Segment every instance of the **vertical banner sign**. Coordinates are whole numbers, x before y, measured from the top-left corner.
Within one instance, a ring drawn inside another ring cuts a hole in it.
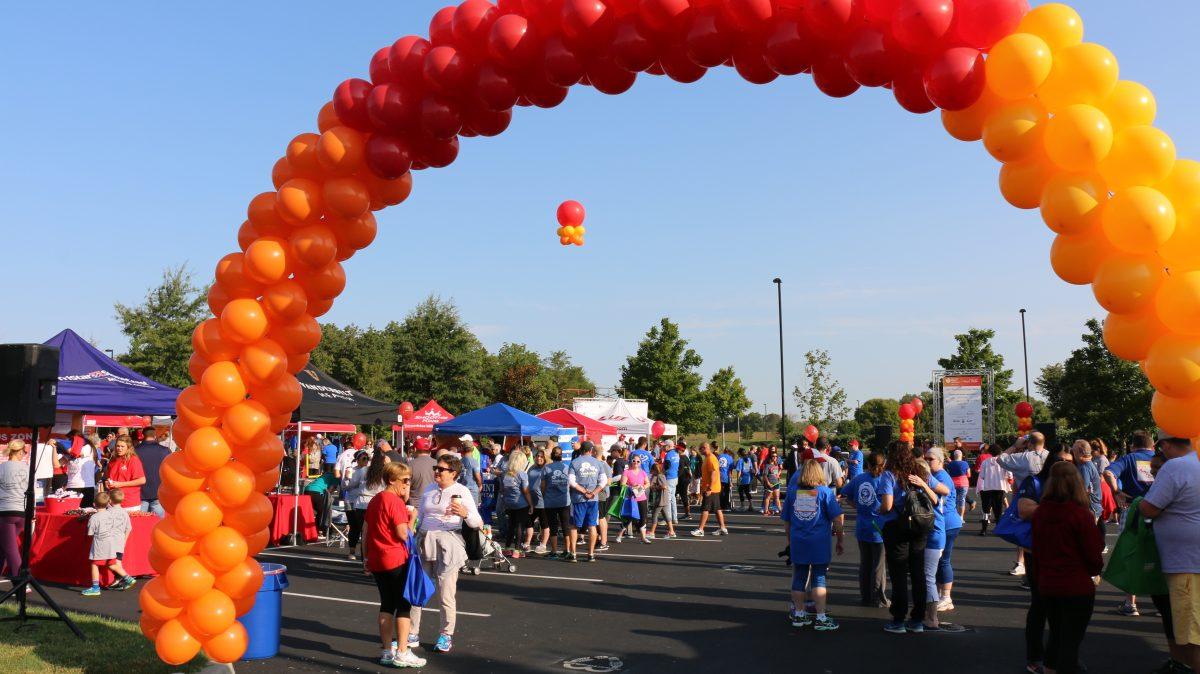
[[[943,379],[943,416],[944,442],[950,444],[955,437],[959,437],[968,448],[975,449],[983,442],[983,417],[982,376],[948,376]]]

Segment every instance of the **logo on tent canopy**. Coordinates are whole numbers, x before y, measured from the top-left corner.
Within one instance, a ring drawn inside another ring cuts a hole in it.
[[[132,386],[143,388],[153,388],[149,382],[142,380],[136,380],[114,374],[106,370],[100,369],[85,374],[73,375],[63,375],[59,377],[59,381],[81,382],[86,381],[103,380],[115,383],[123,383]]]

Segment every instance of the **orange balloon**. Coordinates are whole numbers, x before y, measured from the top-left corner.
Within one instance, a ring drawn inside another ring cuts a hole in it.
[[[262,236],[255,227],[253,223],[246,219],[239,228],[237,236],[240,249],[244,252],[252,242]]]
[[[190,358],[188,364],[188,368],[189,376],[194,383],[199,383],[205,370],[209,367],[210,363],[199,354],[194,352]],[[218,286],[212,286],[215,288]]]
[[[952,137],[965,142],[977,141],[982,139],[985,119],[1004,102],[989,89],[985,88],[979,99],[966,109],[955,111],[943,110],[940,115],[944,128]]]
[[[309,298],[328,299],[336,298],[344,289],[346,284],[346,275],[340,263],[335,261],[320,270],[306,273],[297,276],[297,280],[304,287]]]
[[[1156,298],[1156,310],[1159,319],[1173,332],[1184,335],[1200,335],[1200,271],[1189,271],[1170,275],[1163,284]],[[1181,434],[1186,438],[1196,434]]]
[[[1180,213],[1193,211],[1200,206],[1200,162],[1186,159],[1178,159],[1167,178],[1158,188],[1167,195]]]
[[[1111,152],[1098,168],[1112,190],[1138,185],[1154,186],[1165,180],[1172,171],[1176,161],[1176,147],[1170,136],[1157,128],[1148,125],[1129,127],[1119,132],[1115,137]]]
[[[176,598],[167,587],[163,578],[153,578],[146,583],[139,594],[139,604],[144,614],[158,621],[165,621],[177,617],[183,610],[183,602]]]
[[[286,238],[274,237],[264,237],[256,240],[247,248],[244,257],[245,270],[250,277],[259,284],[268,285],[276,283],[288,277],[290,273],[290,264],[288,252],[290,245]]]
[[[397,205],[405,201],[412,192],[412,178],[409,172],[400,177],[392,180],[381,179],[366,171],[362,178],[371,196],[371,210],[380,210],[385,207]]]
[[[270,430],[272,434],[277,434],[282,433],[285,429],[291,425],[291,421],[292,411],[272,414],[270,418]]]
[[[370,212],[370,195],[364,184],[353,176],[328,180],[324,185],[323,195],[327,213],[344,218],[356,218]]]
[[[312,224],[319,220],[322,214],[324,207],[321,184],[313,180],[302,178],[297,178],[289,181],[280,188],[277,194],[276,209],[280,216],[287,222],[294,225]]]
[[[1115,129],[1122,129],[1135,126],[1153,124],[1157,111],[1156,101],[1150,90],[1140,83],[1121,79],[1116,85],[1114,89],[1100,106],[1113,124]]]
[[[269,326],[269,322],[261,305],[256,299],[240,298],[231,301],[222,312],[220,320],[223,333],[233,341],[243,345],[262,339],[267,333]]]
[[[1133,253],[1152,253],[1171,238],[1176,227],[1177,217],[1174,207],[1164,194],[1152,188],[1141,186],[1135,186],[1115,192],[1101,214],[1101,222],[1105,237],[1118,249]]]
[[[273,516],[273,508],[270,501],[265,495],[256,492],[251,495],[244,505],[227,510],[224,521],[225,525],[233,528],[245,535],[252,534],[268,526]]]
[[[302,264],[311,269],[320,269],[333,261],[337,251],[338,243],[333,231],[324,223],[318,223],[297,228],[290,238],[293,256]]]
[[[376,237],[378,228],[376,219],[372,213],[367,213],[357,218],[337,221],[334,225],[334,232],[340,246],[348,246],[356,250],[365,248],[371,244]]]
[[[1041,202],[1041,212],[1043,219],[1049,228],[1059,234],[1090,234],[1096,232],[1100,225],[1100,216],[1104,205],[1108,199],[1108,190],[1102,179],[1095,175],[1059,174],[1049,180],[1042,195]]]
[[[262,387],[255,387],[250,390],[251,399],[261,403],[270,413],[275,414],[291,413],[299,406],[302,396],[302,390],[298,381],[294,375],[286,374],[272,384]]]
[[[209,288],[206,299],[211,313],[215,316],[219,316],[220,313],[230,300],[234,299],[236,296],[231,294],[221,285],[214,283]]]
[[[1056,274],[1066,282],[1076,285],[1085,285],[1091,283],[1101,262],[1115,251],[1102,236],[1058,235],[1053,242],[1050,255],[1052,267]]]
[[[279,344],[268,338],[264,338],[242,348],[240,356],[240,365],[243,376],[247,383],[251,385],[261,385],[271,383],[286,372],[288,355]]]
[[[1044,133],[1048,120],[1048,115],[1044,107],[1034,98],[999,106],[985,118],[982,137],[985,147],[992,156],[1003,163],[1021,161],[1033,155],[1041,150]]]
[[[297,282],[291,279],[284,279],[266,289],[263,297],[262,304],[272,322],[286,322],[294,320],[306,312],[308,303],[308,299],[303,287]]]
[[[220,429],[213,427],[205,427],[196,430],[189,438],[182,453],[187,465],[197,473],[208,474],[226,464],[231,456],[231,450]]]
[[[214,587],[235,600],[246,597],[253,597],[261,587],[263,580],[263,574],[260,564],[252,558],[246,558],[231,569],[217,577]]]
[[[321,340],[320,328],[315,319],[308,315],[304,315],[292,322],[275,324],[271,326],[269,337],[281,345],[289,355],[289,371],[292,371],[290,357],[294,354],[307,354],[313,350]]]
[[[213,407],[227,407],[245,398],[246,394],[246,386],[235,363],[228,361],[220,361],[210,365],[204,372],[201,378],[200,385],[201,394],[204,400]]]
[[[261,285],[249,276],[246,271],[244,254],[239,252],[225,255],[217,264],[215,275],[216,281],[230,297],[256,297],[261,291]]]
[[[1200,435],[1200,398],[1195,397],[1185,398],[1178,398],[1168,395],[1161,391],[1157,391],[1152,399],[1151,412],[1158,426],[1168,433],[1178,437],[1194,437]]]
[[[1111,124],[1102,111],[1090,105],[1074,104],[1056,112],[1045,125],[1044,143],[1047,155],[1058,166],[1069,171],[1089,171],[1106,158],[1111,152],[1114,136]]]
[[[228,439],[234,443],[240,445],[248,444],[269,430],[269,412],[262,404],[252,400],[245,400],[225,410],[222,420],[222,426]]]
[[[144,636],[148,639],[152,641],[156,639],[157,635],[165,621],[156,619],[144,612],[139,619],[139,626]]]
[[[204,652],[210,660],[220,663],[233,663],[242,657],[248,647],[248,635],[243,625],[239,622],[234,621],[226,630],[212,637],[203,643]]]
[[[168,558],[160,553],[152,547],[147,554],[147,560],[154,571],[161,577],[165,575],[174,560]],[[165,509],[168,503],[160,498],[160,502]]]
[[[279,484],[281,472],[280,467],[277,467],[255,474],[255,490],[259,492],[266,492],[272,490]]]
[[[176,411],[178,417],[197,428],[215,425],[220,418],[220,411],[206,403],[202,396],[198,385],[186,387],[176,399]]]
[[[212,588],[215,581],[215,576],[195,555],[189,555],[173,561],[162,578],[168,591],[179,600],[184,603],[192,601]]]
[[[1152,385],[1158,390],[1166,395],[1179,398],[1191,398],[1200,396],[1200,337],[1166,334],[1159,338],[1151,348],[1145,362],[1144,369]]]
[[[239,354],[241,347],[235,342],[227,337],[220,325],[219,319],[211,318],[202,322],[194,329],[192,337],[192,344],[194,351],[210,363],[225,360],[234,360]]]
[[[174,515],[177,529],[186,536],[198,538],[203,536],[220,526],[223,514],[221,509],[206,492],[194,492],[183,496],[176,507]]]
[[[176,452],[166,457],[160,465],[160,488],[165,487],[180,494],[190,493],[201,489],[205,479],[205,474],[191,468],[185,460],[184,452]],[[193,439],[189,435],[188,439],[189,443]]]
[[[244,503],[255,489],[256,475],[248,466],[239,462],[229,462],[215,470],[209,477],[207,482],[210,496],[216,503],[224,509],[239,506]]]
[[[1109,350],[1119,358],[1132,361],[1143,361],[1156,341],[1167,332],[1167,327],[1160,322],[1153,308],[1136,314],[1109,314],[1104,323],[1104,341]]]
[[[361,133],[348,127],[338,126],[323,132],[318,140],[316,150],[318,162],[330,176],[347,176],[359,171],[364,162],[365,141]]]
[[[1157,250],[1173,272],[1193,271],[1200,268],[1200,208],[1190,212],[1184,211],[1177,211],[1176,227],[1170,238]]]
[[[170,434],[177,446],[181,446],[185,444],[187,439],[196,428],[182,419],[177,419],[174,424],[170,427]]]
[[[1052,172],[1045,159],[1036,155],[1025,161],[1005,164],[1001,167],[999,182],[1002,195],[1013,206],[1023,209],[1034,209],[1040,206],[1044,190]]]
[[[290,166],[296,174],[304,177],[315,178],[321,176],[323,171],[317,158],[317,146],[320,136],[313,133],[303,133],[295,137],[288,145],[286,149],[286,157]]]
[[[244,464],[253,473],[260,473],[278,466],[284,457],[284,451],[282,443],[277,436],[268,435],[260,438],[253,442],[234,449],[233,457],[239,462]]]
[[[256,593],[252,593],[244,597],[232,600],[234,601],[236,615],[239,617],[243,616],[253,609],[256,599]]]
[[[163,556],[172,560],[191,554],[196,544],[195,539],[188,536],[179,531],[175,524],[174,517],[169,515],[157,523],[152,531],[151,537],[152,545]]]
[[[298,351],[294,350],[288,353],[288,363],[287,370],[290,374],[297,375],[309,364],[309,351]],[[310,301],[310,315],[317,315],[311,313],[313,304]],[[332,304],[332,300],[325,300],[323,301]],[[318,329],[317,341],[319,342],[319,327]]]
[[[275,208],[277,197],[276,192],[263,192],[253,198],[247,208],[247,216],[260,236],[275,236],[286,235],[290,228],[286,222],[280,217]]]
[[[1119,313],[1138,313],[1153,305],[1155,296],[1166,275],[1162,259],[1155,255],[1139,255],[1123,253],[1117,253],[1104,260],[1099,266],[1093,282],[1093,292],[1099,304],[1110,312]]]
[[[281,157],[273,164],[271,175],[272,183],[276,190],[289,180],[300,177],[291,166],[286,157]]]
[[[201,559],[211,571],[217,574],[223,573],[232,569],[247,557],[247,545],[245,537],[238,531],[229,527],[221,526],[208,533],[198,541],[197,550]],[[206,629],[209,634],[215,631]]]
[[[200,641],[190,634],[178,618],[166,621],[159,630],[155,640],[155,649],[158,656],[163,662],[172,665],[180,665],[189,661],[199,653],[201,645]]]
[[[317,299],[309,302],[307,310],[308,315],[314,318],[319,317],[324,315],[333,307],[334,299]],[[298,370],[292,374],[297,374]]]
[[[318,130],[323,133],[336,126],[341,126],[341,122],[337,115],[332,102],[328,102],[323,105],[318,114],[317,119]]]
[[[264,528],[252,534],[246,535],[247,549],[247,553],[250,557],[256,555],[264,549],[269,544],[269,528]]]

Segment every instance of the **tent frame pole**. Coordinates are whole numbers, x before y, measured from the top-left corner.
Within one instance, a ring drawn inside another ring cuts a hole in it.
[[[302,432],[302,422],[297,422],[297,440],[296,463],[296,469],[294,477],[293,494],[293,512],[291,534],[292,542],[293,546],[298,545],[297,533],[298,529],[299,505],[300,490],[299,490],[301,458],[301,454],[303,450]]]

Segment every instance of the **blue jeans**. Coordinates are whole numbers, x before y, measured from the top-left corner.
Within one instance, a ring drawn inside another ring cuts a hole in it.
[[[962,528],[946,530],[946,543],[936,571],[936,581],[938,585],[950,583],[954,582],[954,576],[952,564],[952,554],[955,542]]]
[[[159,499],[143,499],[140,505],[141,512],[149,512],[161,518],[165,517],[165,511],[160,503]]]
[[[665,495],[666,513],[667,522],[678,523],[678,510],[677,505],[676,494],[679,478],[666,478],[667,491]]]

